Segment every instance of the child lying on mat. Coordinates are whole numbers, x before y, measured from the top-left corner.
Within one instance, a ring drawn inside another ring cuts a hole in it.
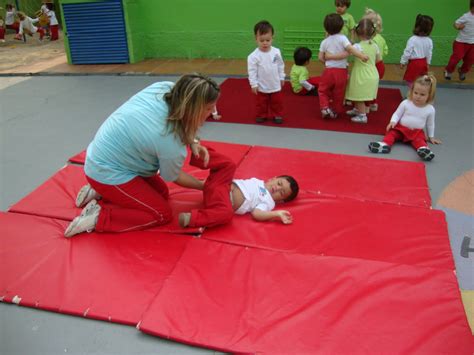
[[[208,148],[210,158],[207,166],[210,170],[210,174],[205,183],[203,191],[204,199],[204,209],[193,209],[190,213],[180,213],[179,218],[180,227],[212,227],[230,222],[234,214],[242,214],[249,213],[258,221],[265,221],[278,219],[285,224],[291,224],[293,220],[289,211],[283,210],[273,210],[277,202],[288,202],[296,198],[299,188],[295,179],[291,176],[283,175],[269,179],[265,182],[256,178],[241,180],[233,180],[236,165],[230,159]],[[190,164],[205,170],[202,159],[196,158],[193,154]]]

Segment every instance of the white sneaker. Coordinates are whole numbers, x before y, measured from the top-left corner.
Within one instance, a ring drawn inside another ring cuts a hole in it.
[[[351,120],[352,122],[359,123],[364,123],[364,124],[368,122],[368,119],[366,114],[359,114],[357,115],[352,117]]]
[[[346,114],[350,116],[356,116],[360,114],[360,112],[355,108],[352,109],[347,111],[346,110]]]
[[[81,214],[72,221],[67,228],[64,233],[64,237],[71,237],[77,234],[85,232],[91,233],[95,229],[100,212],[101,208],[100,205],[98,205],[96,200],[92,200],[83,210]]]
[[[87,204],[93,199],[97,200],[101,198],[101,196],[92,188],[90,184],[87,184],[82,187],[79,192],[76,198],[76,207],[81,208],[85,206]]]
[[[372,104],[371,104],[369,108],[370,110],[370,111],[374,112],[378,111],[378,104],[376,103]]]

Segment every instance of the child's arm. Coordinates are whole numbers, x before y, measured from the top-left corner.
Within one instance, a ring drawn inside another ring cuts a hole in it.
[[[402,117],[404,113],[407,100],[404,100],[398,107],[397,109],[392,116],[392,117],[389,123],[386,128],[387,131],[394,128],[398,123]]]
[[[259,221],[268,221],[276,218],[280,219],[283,224],[291,224],[293,220],[293,219],[290,212],[285,210],[281,210],[265,211],[255,208],[251,213],[252,217],[256,220]]]
[[[400,68],[403,69],[408,62],[414,49],[414,46],[412,41],[411,38],[407,41],[407,44],[405,49],[400,60]]]
[[[329,53],[324,53],[324,58],[327,60],[341,60],[346,58],[350,55],[349,52],[345,51],[337,53],[333,54]]]
[[[369,57],[357,49],[352,45],[348,45],[346,48],[346,51],[360,59],[364,62],[367,62],[369,58]]]
[[[281,87],[283,88],[285,79],[284,64],[283,58],[280,51],[278,51],[277,61],[279,77],[281,83]]]
[[[318,60],[324,64],[325,62],[325,53],[321,51],[320,51],[318,55]]]
[[[426,123],[426,126],[429,139],[427,140],[433,144],[442,144],[442,141],[434,137],[435,121],[435,112],[433,108],[433,111],[428,115]]]
[[[249,55],[248,60],[248,68],[249,82],[253,93],[257,95],[258,88],[257,67],[257,61],[255,57]]]
[[[178,178],[173,182],[182,187],[190,188],[198,190],[203,190],[204,186],[204,181],[196,179],[196,178],[182,171],[181,170],[178,176]]]

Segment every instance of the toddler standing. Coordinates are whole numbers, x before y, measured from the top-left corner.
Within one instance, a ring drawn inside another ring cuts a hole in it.
[[[373,10],[366,8],[364,18],[370,19],[374,23],[376,32],[375,36],[372,39],[378,47],[380,52],[380,61],[376,62],[376,66],[379,76],[379,80],[383,79],[385,71],[385,66],[382,58],[388,55],[388,47],[385,40],[380,33],[383,31],[382,23],[382,19],[380,15]],[[377,98],[370,103],[370,111],[378,111],[378,105]]]
[[[387,132],[382,142],[371,142],[368,149],[373,153],[389,153],[393,144],[398,141],[406,142],[411,144],[421,158],[426,161],[431,161],[435,156],[433,152],[429,149],[424,131],[426,125],[429,142],[433,144],[441,144],[442,142],[434,137],[435,125],[435,109],[432,104],[435,96],[436,88],[436,79],[432,74],[418,77],[409,91],[408,98],[401,103],[393,115],[386,129]]]
[[[463,64],[459,69],[459,80],[464,81],[466,77],[466,73],[468,73],[474,63],[474,0],[470,0],[470,11],[466,13],[454,22],[454,26],[459,32],[457,37],[453,44],[453,51],[448,64],[445,69],[444,76],[446,80],[451,80],[451,75],[454,70],[461,59],[463,60]]]
[[[269,118],[273,118],[274,122],[279,124],[283,123],[283,101],[282,88],[285,80],[284,63],[280,50],[272,46],[274,31],[273,26],[267,21],[260,21],[254,27],[255,38],[258,47],[247,57],[249,81],[253,93],[257,95],[256,112],[256,123],[264,123]]]
[[[321,42],[318,58],[321,62],[325,63],[325,68],[322,75],[318,89],[321,113],[323,118],[336,118],[338,112],[343,112],[344,108],[343,104],[348,74],[347,67],[347,56],[351,53],[363,61],[367,61],[368,57],[353,47],[346,36],[341,33],[344,23],[342,17],[336,13],[325,16],[324,27],[329,36]]]
[[[312,52],[309,48],[305,47],[298,47],[294,52],[294,64],[291,69],[290,76],[290,80],[292,88],[293,93],[300,95],[304,95],[313,94],[317,95],[317,90],[320,81],[320,77],[309,77],[309,72],[307,68],[312,56]]]
[[[355,59],[354,66],[350,76],[349,83],[346,93],[346,100],[351,100],[354,104],[354,108],[346,113],[352,117],[350,121],[358,123],[367,123],[368,119],[367,114],[369,110],[365,103],[372,101],[376,98],[377,94],[379,79],[379,75],[376,68],[376,62],[380,61],[380,52],[378,47],[372,39],[376,32],[374,23],[369,19],[362,19],[356,27],[356,33],[361,41],[353,46],[363,53],[368,56],[368,60],[364,62],[358,58]]]
[[[409,38],[405,49],[400,61],[400,68],[403,68],[407,65],[406,71],[403,78],[407,83],[410,88],[417,77],[427,74],[429,66],[431,62],[433,47],[433,42],[429,36],[433,28],[434,22],[430,16],[418,14],[416,18],[415,27],[413,31],[413,36]]]
[[[356,24],[354,19],[352,15],[347,12],[347,10],[351,4],[351,0],[335,0],[336,12],[338,14],[341,16],[344,22],[344,25],[340,33],[344,34],[352,43],[354,40],[354,31]]]

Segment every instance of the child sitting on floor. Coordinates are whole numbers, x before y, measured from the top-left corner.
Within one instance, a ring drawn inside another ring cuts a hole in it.
[[[242,180],[233,180],[236,165],[229,158],[209,148],[207,148],[210,156],[208,166],[211,172],[204,185],[203,194],[204,209],[193,209],[190,213],[179,213],[179,223],[181,227],[212,227],[230,222],[234,214],[242,214],[249,213],[258,221],[265,221],[278,219],[285,224],[292,224],[292,217],[289,211],[283,210],[274,210],[275,203],[288,202],[296,198],[299,191],[299,187],[295,179],[290,176],[283,175],[264,181],[254,178]],[[190,164],[205,170],[202,159],[196,158],[193,154]]]
[[[425,161],[431,161],[435,156],[433,152],[429,149],[423,129],[426,126],[430,143],[435,144],[441,144],[442,142],[434,137],[435,123],[435,109],[432,104],[435,95],[436,87],[436,79],[433,75],[429,74],[417,78],[413,86],[409,89],[408,98],[401,103],[392,117],[387,127],[387,132],[382,142],[371,142],[368,149],[373,153],[390,153],[392,145],[397,141],[408,142],[416,149],[418,155]]]
[[[317,95],[317,90],[319,83],[320,77],[310,77],[307,67],[309,64],[312,56],[312,52],[309,48],[305,47],[298,47],[294,52],[294,64],[291,69],[290,76],[290,80],[292,88],[293,93],[300,95]]]

